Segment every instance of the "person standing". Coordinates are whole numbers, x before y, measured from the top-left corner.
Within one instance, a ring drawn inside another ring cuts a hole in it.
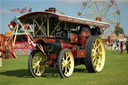
[[[126,43],[126,49],[128,55],[128,40]]]
[[[123,54],[123,42],[120,43],[121,54]]]
[[[2,51],[0,49],[0,67],[2,67]]]
[[[113,45],[114,51],[116,51],[116,42],[114,42]]]
[[[120,49],[120,42],[118,41],[117,46],[118,50],[117,48],[117,53]]]

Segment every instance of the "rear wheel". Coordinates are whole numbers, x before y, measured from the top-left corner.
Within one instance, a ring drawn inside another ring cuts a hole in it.
[[[43,75],[45,70],[46,64],[45,63],[47,59],[46,56],[44,56],[42,52],[39,50],[33,50],[30,55],[28,61],[28,67],[30,74],[34,77],[39,77]]]
[[[57,64],[58,62],[57,66],[59,73],[62,79],[63,78],[70,77],[72,74],[74,70],[74,58],[71,51],[68,49],[65,49],[61,50],[58,56]]]
[[[86,51],[85,63],[86,67],[89,72],[101,72],[103,70],[105,62],[105,51],[104,44],[102,40],[99,36],[92,36],[88,38],[85,44],[85,53]]]

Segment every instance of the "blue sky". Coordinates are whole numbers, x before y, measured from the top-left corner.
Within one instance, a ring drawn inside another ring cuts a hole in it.
[[[9,10],[16,8],[23,8],[25,7],[32,8],[32,11],[39,11],[44,10],[50,7],[54,7],[60,10],[66,14],[66,15],[73,16],[77,16],[77,12],[79,11],[81,4],[82,1],[87,1],[85,0],[0,0],[0,34],[3,33],[3,34],[7,31],[9,30],[8,25],[10,21],[15,17],[13,16],[19,15],[20,17],[20,14],[12,12]],[[124,31],[127,36],[128,36],[128,0],[115,0],[121,13],[121,27],[124,28]]]

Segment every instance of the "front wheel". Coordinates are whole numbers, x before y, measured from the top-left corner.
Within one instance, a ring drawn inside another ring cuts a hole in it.
[[[43,75],[45,70],[46,64],[45,63],[47,59],[45,55],[44,57],[44,54],[39,50],[33,50],[30,55],[28,61],[28,69],[30,73],[33,77],[39,77]]]
[[[86,51],[85,63],[86,67],[89,72],[101,72],[103,70],[105,62],[105,51],[104,44],[102,40],[99,36],[92,36],[88,38],[85,44],[85,53]]]
[[[62,50],[61,50],[58,56],[57,65],[58,71],[61,77],[62,78],[66,78],[71,76],[74,70],[74,58],[72,52],[68,49],[64,49]]]

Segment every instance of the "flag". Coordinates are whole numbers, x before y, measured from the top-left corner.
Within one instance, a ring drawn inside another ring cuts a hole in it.
[[[20,13],[25,13],[27,11],[27,7],[26,7],[22,9],[21,8]]]
[[[32,8],[31,7],[28,11],[28,12],[32,12]]]
[[[10,11],[14,12],[19,12],[20,11],[19,8],[15,8]]]

